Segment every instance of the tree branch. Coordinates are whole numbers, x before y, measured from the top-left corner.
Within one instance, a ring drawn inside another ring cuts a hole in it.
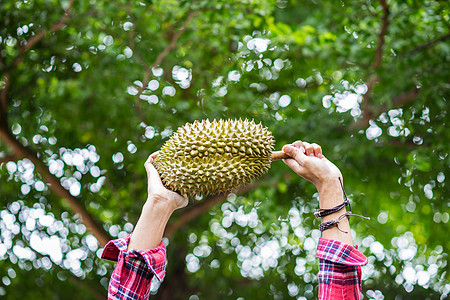
[[[361,110],[362,110],[362,114],[361,118],[366,122],[372,118],[373,118],[374,114],[370,107],[371,101],[371,95],[373,88],[379,79],[376,74],[376,70],[380,68],[382,64],[383,53],[383,49],[385,44],[385,36],[387,32],[389,24],[389,18],[390,10],[386,0],[380,0],[383,11],[381,22],[381,26],[380,31],[378,35],[378,41],[377,46],[375,52],[375,58],[372,66],[373,70],[372,74],[369,77],[367,84],[367,91],[363,96],[363,100]]]
[[[16,159],[25,157],[31,160],[52,191],[58,196],[64,199],[71,209],[79,216],[81,220],[88,229],[97,239],[102,247],[110,240],[110,236],[85,208],[81,203],[79,199],[71,195],[62,185],[58,177],[50,173],[46,165],[41,161],[33,150],[23,145],[17,140],[8,127],[0,126],[0,139],[4,141],[13,151],[13,154]]]
[[[225,201],[227,198],[228,194],[220,194],[218,195],[210,196],[202,201],[195,204],[181,211],[179,218],[175,221],[168,224],[164,233],[164,236],[170,238],[176,230],[180,228],[189,222],[201,215],[214,206]],[[248,185],[244,186],[240,188],[236,191],[236,194],[244,194],[248,192],[258,188],[263,182],[259,181]]]
[[[9,72],[6,71],[7,67],[4,61],[3,57],[0,51],[0,70],[4,72],[3,77],[4,83],[0,93],[0,125],[5,126],[7,123],[7,113],[8,101],[7,94],[9,89],[10,83],[10,77]]]
[[[0,96],[0,124],[4,127],[7,123],[7,113],[8,101],[7,94],[9,89],[10,83],[10,76],[8,72],[4,72],[4,83]]]
[[[197,11],[191,11],[188,15],[182,26],[172,37],[170,42],[161,53],[160,52],[153,64],[146,69],[142,83],[142,85],[139,89],[136,95],[136,111],[142,122],[147,123],[141,109],[141,101],[140,97],[149,83],[151,78],[152,70],[161,64],[164,59],[172,50],[176,48],[177,42],[181,35],[187,30],[188,26],[192,20],[198,13]]]
[[[419,52],[428,48],[432,47],[437,44],[446,40],[450,38],[450,33],[447,34],[439,38],[428,42],[421,45],[417,46],[413,49],[405,53],[404,55],[409,55],[414,53]]]
[[[385,42],[385,36],[387,32],[389,24],[389,19],[390,10],[388,5],[385,0],[380,0],[380,3],[382,7],[383,11],[383,13],[381,27],[380,31],[378,35],[378,42],[377,47],[375,53],[375,59],[373,65],[373,69],[375,70],[379,68],[381,66],[382,62],[383,53],[383,49]]]
[[[420,89],[418,87],[414,87],[411,91],[407,92],[404,93],[398,96],[393,98],[391,101],[392,106],[395,107],[399,107],[415,99],[419,93]],[[382,111],[381,112],[386,110],[387,109],[387,105],[385,104],[380,110]]]
[[[19,50],[19,54],[13,65],[15,67],[16,67],[22,62],[24,58],[24,54],[43,38],[48,32],[55,32],[61,29],[65,26],[73,7],[75,0],[70,0],[67,8],[62,16],[59,21],[55,23],[51,26],[49,30],[43,30],[38,33],[30,38]]]
[[[7,94],[10,84],[10,78],[9,73],[4,73],[4,79],[5,83],[1,91],[0,98],[0,139],[13,150],[13,154],[6,159],[20,159],[25,157],[31,160],[35,166],[37,170],[45,180],[54,193],[65,200],[69,206],[82,220],[85,225],[96,238],[102,247],[109,241],[110,237],[108,233],[97,222],[76,197],[72,196],[61,184],[60,180],[54,175],[50,173],[46,165],[38,158],[37,154],[32,149],[21,144],[11,132],[7,120],[8,97]],[[54,32],[59,30],[64,27],[71,12],[75,0],[70,0],[68,6],[60,20],[52,25],[49,30],[43,30],[29,39],[19,50],[19,54],[12,66],[17,67],[23,61],[25,53],[29,50],[45,36],[49,32]],[[2,58],[1,62],[4,69],[6,67]]]

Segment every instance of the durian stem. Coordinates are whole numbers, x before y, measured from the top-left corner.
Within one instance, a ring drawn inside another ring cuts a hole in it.
[[[272,151],[271,157],[271,161],[281,160],[284,159],[290,158],[287,154],[282,151],[274,151],[273,153]]]

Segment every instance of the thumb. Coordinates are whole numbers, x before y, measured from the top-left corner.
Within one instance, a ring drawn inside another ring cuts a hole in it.
[[[144,166],[147,172],[147,175],[150,176],[150,166],[153,166],[153,163],[159,152],[160,151],[155,151],[157,152],[152,153],[148,158],[146,162],[145,161]]]
[[[156,184],[163,186],[160,176],[158,172],[152,163],[148,162],[145,163],[145,168],[147,172],[148,180],[149,183]]]
[[[284,145],[282,149],[284,153],[285,153],[294,159],[300,164],[303,164],[305,160],[306,156],[304,153],[304,151],[305,151],[303,147],[298,148],[290,145]]]

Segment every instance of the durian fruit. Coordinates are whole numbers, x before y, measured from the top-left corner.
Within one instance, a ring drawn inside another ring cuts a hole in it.
[[[252,121],[238,119],[240,120],[225,120],[213,121],[205,120],[186,124],[178,129],[163,146],[154,161],[154,165],[161,177],[164,184],[167,188],[189,196],[214,194],[231,191],[232,189],[249,182],[265,173],[270,168],[271,160],[271,154],[274,148],[274,139],[271,132],[265,127]]]

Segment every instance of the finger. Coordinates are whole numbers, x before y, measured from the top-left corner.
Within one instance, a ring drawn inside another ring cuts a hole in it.
[[[305,148],[303,142],[299,140],[300,141],[296,141],[290,145],[293,145],[291,146],[298,148],[304,153],[305,153]]]
[[[310,143],[304,142],[303,143],[305,147],[305,154],[308,156],[313,156],[314,154],[314,149]]]
[[[290,145],[284,145],[282,149],[285,153],[293,158],[300,164],[304,163],[305,159],[305,155],[301,149],[294,147]]]
[[[163,186],[162,181],[159,174],[153,164],[149,163],[150,164],[146,164],[146,167],[148,179],[149,184],[155,184]]]
[[[302,169],[301,165],[294,159],[291,158],[287,159],[283,159],[283,162],[292,169],[295,173],[300,174],[302,173]]]
[[[147,160],[144,164],[145,169],[146,169],[148,175],[148,166],[153,164],[154,160],[158,154],[160,152],[158,151],[155,152],[150,155],[149,156]]]
[[[159,153],[159,151],[155,151],[157,152],[153,152],[150,156],[150,158],[154,160]]]
[[[321,146],[315,143],[314,143],[312,144],[311,144],[313,148],[314,152],[314,156],[319,157],[317,158],[322,158],[323,154],[322,156],[322,151]]]
[[[177,195],[179,195],[183,201],[188,201],[189,199],[188,195],[186,193],[182,194],[181,195],[178,191]]]
[[[292,146],[293,146],[297,148],[304,147],[304,145],[302,141],[299,140],[294,142],[293,141]]]
[[[170,190],[167,189],[172,196],[176,201],[177,203],[182,204],[185,202],[188,202],[188,198],[187,194],[184,194],[182,195],[178,192]]]
[[[186,193],[185,195],[184,193],[183,198],[183,202],[181,208],[187,206],[189,202],[189,199]]]

